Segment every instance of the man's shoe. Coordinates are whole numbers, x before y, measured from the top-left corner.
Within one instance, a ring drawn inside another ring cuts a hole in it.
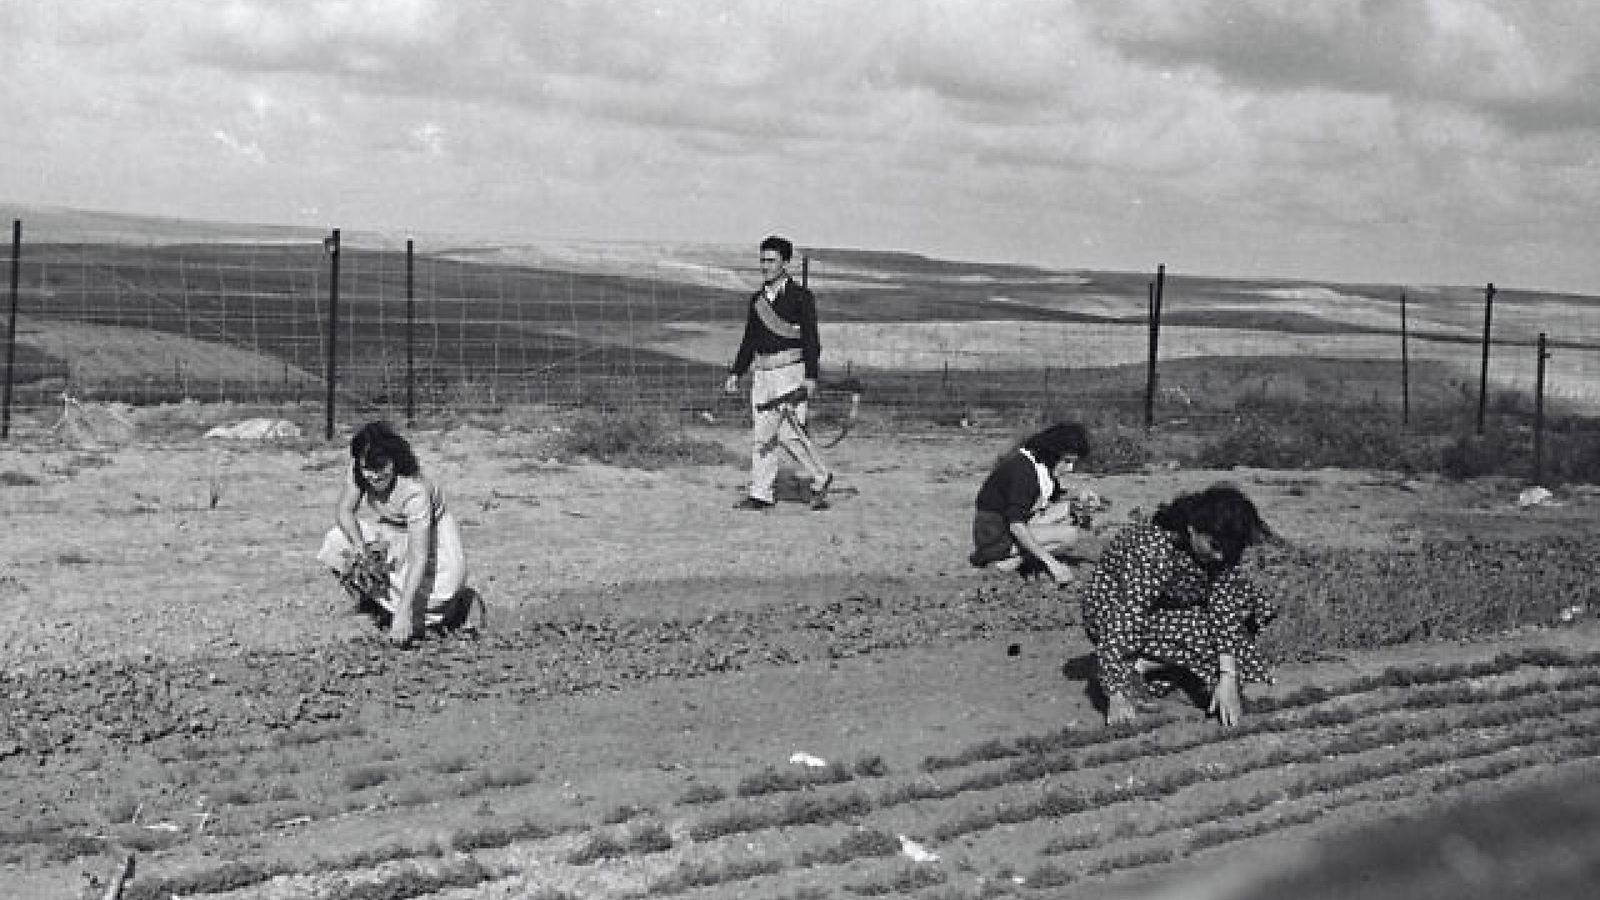
[[[812,488],[810,499],[810,509],[818,511],[825,510],[832,506],[827,496],[834,479],[833,473],[828,473],[821,488]]]
[[[773,507],[775,503],[752,497],[747,497],[735,504],[733,508],[737,510],[756,511],[764,511]]]

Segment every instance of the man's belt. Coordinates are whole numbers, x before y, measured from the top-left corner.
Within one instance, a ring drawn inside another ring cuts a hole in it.
[[[783,406],[793,406],[806,401],[809,393],[803,385],[784,394],[761,403],[756,404],[755,409],[765,412],[773,410]]]
[[[752,367],[758,370],[769,370],[802,363],[804,362],[803,349],[793,348],[766,354],[758,354],[753,358]]]

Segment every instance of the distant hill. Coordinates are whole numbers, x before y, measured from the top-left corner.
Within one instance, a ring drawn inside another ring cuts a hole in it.
[[[414,240],[425,316],[439,316],[427,354],[453,377],[489,364],[542,381],[616,364],[680,367],[691,381],[725,368],[743,322],[743,298],[759,279],[754,245],[685,242],[540,239],[498,241],[341,229],[347,253],[341,298],[352,357],[380,362],[396,351],[394,300],[404,296],[403,271],[392,254]],[[319,245],[328,232],[312,227],[213,222],[0,203],[0,215],[20,220],[35,256],[49,283],[24,287],[22,342],[32,367],[70,372],[72,380],[124,384],[134,380],[226,380],[234,371],[296,390],[321,367],[319,307],[326,265]],[[911,372],[1069,370],[1139,365],[1145,360],[1152,274],[939,259],[907,251],[803,246],[796,268],[817,292],[829,365],[847,371]],[[1168,272],[1164,285],[1160,356],[1163,362],[1277,358],[1286,366],[1313,358],[1399,363],[1403,316],[1412,360],[1438,360],[1463,384],[1476,384],[1485,307],[1483,286],[1345,284],[1282,278],[1229,278]],[[1593,297],[1502,289],[1493,304],[1494,363],[1490,375],[1500,388],[1527,392],[1534,379],[1534,344],[1541,333],[1550,337],[1552,391],[1600,401],[1600,320]],[[106,346],[132,348],[147,329],[197,341],[107,355]],[[219,361],[197,351],[203,343],[226,343],[260,358]],[[73,320],[116,332],[56,328],[53,320]]]
[[[24,241],[110,243],[211,243],[244,242],[269,243],[321,241],[328,231],[306,227],[233,223],[93,211],[58,207],[25,205],[0,201],[0,221],[22,221]],[[9,243],[9,226],[6,230]]]

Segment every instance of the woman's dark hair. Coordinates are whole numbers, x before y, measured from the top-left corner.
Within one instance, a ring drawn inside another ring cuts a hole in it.
[[[392,462],[397,475],[414,476],[420,472],[420,466],[408,442],[388,422],[374,421],[364,426],[352,437],[350,447],[353,475],[356,483],[364,492],[371,489],[361,471],[363,464],[373,469]]]
[[[1274,539],[1274,534],[1261,518],[1254,504],[1234,484],[1218,483],[1199,492],[1183,494],[1158,508],[1152,518],[1152,523],[1187,540],[1187,528],[1192,528],[1208,536],[1223,557],[1222,566],[1227,569],[1237,566],[1246,547]]]
[[[1021,448],[1027,450],[1038,463],[1052,469],[1065,456],[1070,455],[1086,459],[1090,453],[1087,432],[1083,425],[1073,422],[1061,422],[1029,437],[1021,443]]]

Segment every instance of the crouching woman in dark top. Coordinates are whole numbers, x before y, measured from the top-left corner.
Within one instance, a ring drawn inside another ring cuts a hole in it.
[[[1183,494],[1159,508],[1149,523],[1127,527],[1105,549],[1083,600],[1084,625],[1095,650],[1098,683],[1107,698],[1107,725],[1133,722],[1137,704],[1149,696],[1144,675],[1170,666],[1189,671],[1210,689],[1209,713],[1215,713],[1224,726],[1232,727],[1242,716],[1242,683],[1270,683],[1270,670],[1256,647],[1256,635],[1277,613],[1267,598],[1238,571],[1244,549],[1274,538],[1251,501],[1234,485],[1218,484],[1197,493]]]
[[[1078,462],[1090,455],[1087,432],[1080,424],[1063,421],[1029,437],[1016,448],[1001,456],[976,494],[972,533],[974,548],[968,559],[972,566],[1028,573],[1030,566],[1047,572],[1058,585],[1072,584],[1076,578],[1070,567],[1056,556],[1080,543],[1089,531],[1072,521],[1070,499],[1060,499],[1064,492],[1060,482],[1072,474]]]

